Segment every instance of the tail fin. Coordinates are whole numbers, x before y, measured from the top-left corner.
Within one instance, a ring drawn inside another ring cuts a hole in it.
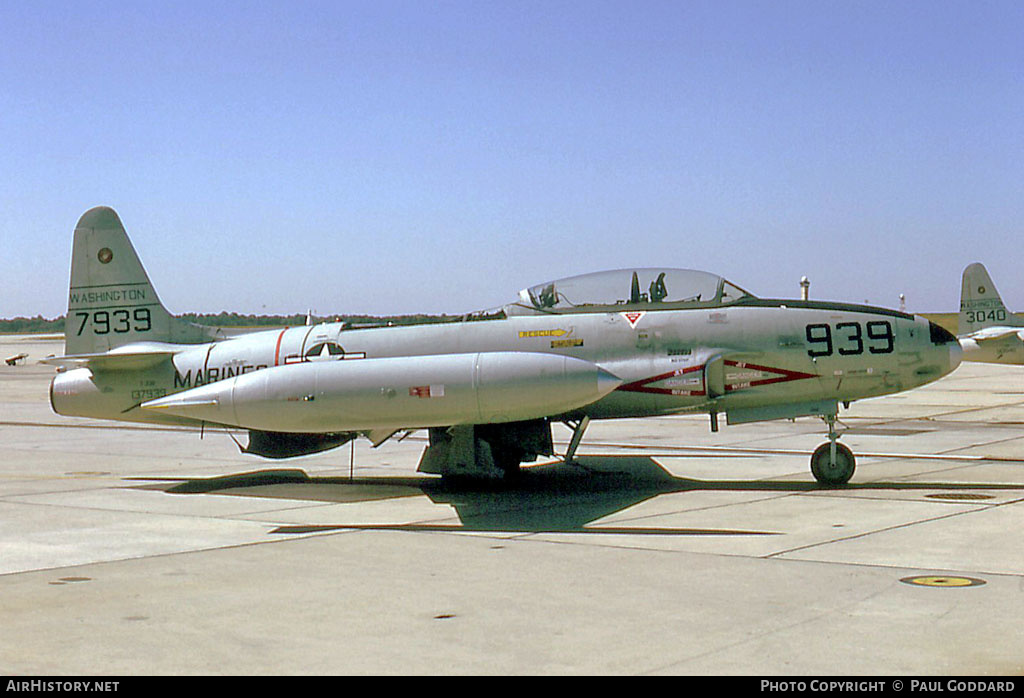
[[[71,355],[103,352],[132,342],[151,341],[182,343],[200,343],[212,340],[217,331],[174,318],[161,304],[116,212],[109,207],[98,207],[85,212],[74,230],[68,311],[65,329],[66,342],[65,353]]]
[[[1024,324],[1006,309],[996,288],[983,264],[973,263],[966,267],[963,273],[958,330],[960,334],[968,334],[991,326],[1020,326]]]

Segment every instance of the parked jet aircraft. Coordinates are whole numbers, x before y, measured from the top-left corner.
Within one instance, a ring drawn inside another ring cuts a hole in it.
[[[713,432],[722,413],[731,424],[807,416],[823,417],[830,437],[810,458],[813,476],[825,484],[844,484],[854,472],[855,458],[834,429],[839,403],[911,389],[938,379],[958,366],[962,350],[952,334],[920,317],[866,305],[758,298],[714,273],[681,269],[628,269],[575,276],[527,288],[499,311],[468,316],[455,323],[353,329],[336,322],[227,337],[174,318],[162,306],[114,210],[101,206],[84,213],[74,233],[65,356],[51,361],[61,368],[50,388],[52,407],[58,414],[178,425],[217,425],[249,431],[244,452],[271,458],[299,456],[334,448],[362,434],[378,445],[400,430],[429,429],[429,441],[418,470],[443,475],[491,476],[518,472],[521,463],[554,453],[550,424],[559,420],[574,429],[564,459],[571,463],[589,420],[691,413],[708,413]]]
[[[969,361],[1012,364],[1024,364],[1024,323],[1006,309],[997,290],[986,269],[981,263],[972,263],[963,271],[958,336],[963,352],[963,359]]]

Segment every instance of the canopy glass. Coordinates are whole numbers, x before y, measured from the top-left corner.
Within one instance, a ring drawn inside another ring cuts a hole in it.
[[[654,304],[670,304],[674,306],[712,307],[734,303],[742,298],[754,296],[719,276],[699,270],[643,268],[606,271],[576,276],[536,285],[522,290],[517,305],[524,309],[545,312],[596,309],[606,306],[648,306]]]

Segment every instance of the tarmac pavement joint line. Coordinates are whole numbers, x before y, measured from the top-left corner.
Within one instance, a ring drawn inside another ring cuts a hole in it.
[[[1021,499],[1005,502],[980,504],[968,509],[930,518],[923,518],[907,523],[881,528],[828,541],[823,541],[769,554],[762,557],[769,558],[775,558],[801,551],[852,540],[860,539],[897,530],[910,528],[921,525],[968,515],[1018,503]],[[962,501],[958,503],[967,507]],[[855,563],[842,563],[846,564],[857,564]]]

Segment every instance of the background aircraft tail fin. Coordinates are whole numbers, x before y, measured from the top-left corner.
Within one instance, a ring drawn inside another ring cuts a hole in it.
[[[1020,326],[1024,324],[1005,308],[1000,296],[984,265],[980,263],[971,263],[963,271],[958,333],[966,334],[992,326]]]
[[[69,355],[103,352],[132,342],[151,341],[182,343],[198,343],[212,340],[218,329],[196,325],[173,317],[162,305],[138,257],[116,212],[109,207],[96,207],[83,214],[74,230],[68,309],[65,328],[65,353]]]

